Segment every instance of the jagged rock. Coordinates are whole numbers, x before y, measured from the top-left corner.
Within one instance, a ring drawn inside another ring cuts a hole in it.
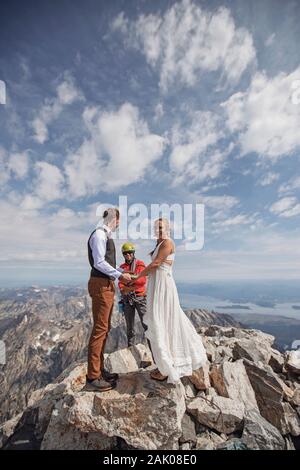
[[[105,354],[105,368],[110,372],[119,373],[123,373],[136,371],[140,368],[149,367],[152,363],[152,356],[149,347],[142,344],[138,344],[127,348],[120,349],[116,351],[109,354]]]
[[[31,439],[40,442],[42,449],[107,449],[120,448],[120,442],[128,448],[147,449],[178,449],[179,439],[182,434],[182,418],[185,412],[184,388],[182,384],[175,385],[153,381],[148,371],[142,370],[121,375],[116,388],[110,391],[102,393],[84,392],[86,364],[79,364],[68,369],[58,378],[56,382],[46,387],[43,391],[35,392],[31,398],[31,407],[26,410],[19,423],[19,432],[30,424],[32,434]]]
[[[185,413],[182,420],[181,426],[182,430],[182,434],[180,437],[179,442],[182,443],[190,442],[191,443],[196,443],[197,438],[195,429],[195,425],[190,416]]]
[[[293,396],[291,400],[291,404],[296,407],[299,406],[300,406],[300,387],[298,388],[296,388],[294,392]]]
[[[237,438],[233,438],[217,446],[217,450],[232,450],[236,451],[237,450],[248,450],[248,448],[247,446],[241,439]]]
[[[136,344],[130,348],[134,357],[135,357],[137,363],[140,368],[145,368],[150,366],[153,364],[153,360],[151,352],[148,345],[140,344]]]
[[[258,406],[253,389],[250,382],[242,359],[233,363],[225,362],[220,365],[213,365],[211,369],[210,375],[213,387],[216,389],[219,395],[236,400],[243,403],[246,409],[254,408],[258,410]]]
[[[195,386],[193,385],[188,377],[182,377],[181,380],[185,390],[185,397],[188,398],[192,398],[196,396],[197,394],[197,390]]]
[[[300,375],[300,350],[295,350],[297,351],[290,351],[286,352],[285,362],[284,367],[288,370],[297,375]]]
[[[284,436],[285,444],[285,449],[288,450],[296,450],[293,442],[290,436],[286,436],[285,438]]]
[[[209,340],[206,336],[202,336],[203,344],[205,348],[208,360],[213,363],[216,359],[216,352],[215,347]],[[202,334],[204,334],[203,332]]]
[[[22,414],[20,414],[9,420],[7,421],[1,425],[0,426],[0,448],[2,448],[5,444],[9,438],[13,434]]]
[[[224,360],[230,360],[233,358],[232,349],[231,347],[224,345],[226,346],[224,346],[221,345],[216,348],[216,362],[224,362]]]
[[[205,400],[203,397],[197,397],[187,405],[187,411],[195,417],[199,423],[226,434],[229,434],[237,430],[241,429],[243,420],[244,412],[245,409],[243,404],[229,398],[217,396]]]
[[[67,395],[64,399],[58,402],[52,412],[50,420],[41,445],[41,450],[68,450],[72,449],[81,450],[103,450],[112,449],[117,446],[117,436],[108,436],[103,434],[100,429],[94,431],[84,432],[68,422],[68,413],[75,397],[71,395]]]
[[[233,356],[235,360],[245,358],[250,360],[254,362],[262,361],[268,363],[269,359],[270,359],[271,355],[270,347],[268,343],[261,343],[256,340],[252,339],[247,339],[243,338],[236,341],[233,350]]]
[[[281,431],[284,435],[289,433],[293,436],[299,436],[300,434],[300,421],[299,417],[297,413],[292,407],[289,403],[284,402],[280,405],[282,405],[282,410],[283,410],[282,414],[284,419],[282,419],[282,424]]]
[[[260,343],[267,345],[271,347],[274,342],[275,338],[271,335],[263,332],[259,330],[251,329],[247,329],[235,327],[224,327],[217,325],[210,325],[209,327],[203,330],[203,334],[209,337],[211,336],[221,338],[221,337],[225,338],[246,339],[252,339]],[[230,341],[227,343],[230,344]]]
[[[272,347],[271,352],[270,358],[269,360],[269,364],[272,368],[274,372],[279,373],[281,373],[283,369],[284,363],[284,358],[282,354],[279,351],[275,350]]]
[[[211,387],[207,389],[206,392],[206,396],[209,397],[213,397],[218,396],[218,394],[216,390],[214,389],[216,388]]]
[[[285,447],[285,442],[283,438],[277,428],[271,424],[265,419],[255,410],[247,410],[245,414],[244,423],[244,427],[242,437],[242,441],[246,444],[248,448],[260,450],[283,450]]]
[[[197,439],[195,449],[198,450],[215,450],[215,446],[213,442],[210,439],[210,438],[205,435],[204,436],[200,435]]]
[[[300,425],[299,418],[289,403],[283,403],[283,397],[293,396],[293,392],[287,386],[273,371],[271,367],[261,364],[255,364],[247,360],[243,360],[253,389],[254,390],[260,413],[264,418],[272,424],[284,435],[290,433],[296,437],[300,432]]]
[[[226,437],[221,436],[212,431],[206,431],[201,434],[197,436],[196,445],[196,449],[199,450],[214,450],[218,447],[217,446],[222,444],[226,441]]]
[[[119,373],[123,373],[137,371],[139,368],[139,364],[138,364],[131,348],[125,348],[116,351],[106,356],[104,364],[106,369],[110,372]]]
[[[193,324],[198,332],[200,328],[210,326],[208,325],[216,324],[225,327],[229,326],[240,327],[240,323],[235,320],[232,316],[222,313],[221,314],[213,311],[209,312],[204,309],[194,309],[190,310],[185,310],[186,314]]]
[[[190,450],[191,448],[191,447],[190,443],[187,442],[185,443],[180,446],[180,450],[187,451],[185,450]]]
[[[193,371],[193,373],[189,378],[190,380],[196,388],[198,390],[207,390],[210,386],[209,367],[210,367],[208,362],[204,366],[199,369]]]
[[[43,438],[42,449],[60,449],[66,435],[67,446],[72,446],[72,434],[73,430],[82,434],[99,433],[109,439],[106,444],[108,449],[112,445],[111,438],[121,437],[130,447],[141,449],[178,449],[178,440],[182,432],[181,427],[182,417],[185,411],[184,390],[182,385],[174,386],[167,384],[153,381],[147,371],[131,372],[121,376],[116,389],[103,393],[95,393],[73,390],[69,390],[55,406],[52,412],[49,424]]]
[[[231,327],[224,327],[217,325],[213,324],[215,325],[211,325],[205,329],[205,332],[204,332],[206,336],[224,336],[233,337],[234,335],[234,331],[235,329]]]

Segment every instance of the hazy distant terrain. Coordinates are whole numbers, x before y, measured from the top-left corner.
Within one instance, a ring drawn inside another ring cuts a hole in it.
[[[275,346],[278,350],[282,351],[286,349],[291,349],[294,341],[300,341],[300,320],[276,315],[251,314],[247,313],[240,314],[230,313],[231,316],[244,325],[249,328],[259,329],[264,332],[271,334],[275,336]]]

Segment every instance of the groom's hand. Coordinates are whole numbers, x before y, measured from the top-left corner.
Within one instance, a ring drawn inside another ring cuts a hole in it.
[[[136,280],[138,277],[137,275],[132,274],[131,277],[131,279],[129,283],[128,282],[128,286],[132,286],[134,285]]]
[[[122,273],[122,274],[119,278],[126,286],[131,280],[131,275],[128,273]]]

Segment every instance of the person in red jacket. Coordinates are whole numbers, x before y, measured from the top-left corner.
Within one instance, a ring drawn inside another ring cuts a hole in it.
[[[144,314],[146,313],[146,287],[147,277],[140,277],[131,287],[127,286],[121,281],[117,282],[121,293],[121,303],[123,304],[127,330],[127,338],[129,347],[135,344],[135,311],[137,311],[141,321],[144,331],[147,329],[147,325],[143,321]],[[144,262],[135,258],[135,246],[131,243],[124,243],[122,246],[122,252],[125,262],[120,267],[126,272],[137,275],[145,268]],[[148,342],[150,349],[151,349],[149,342]]]

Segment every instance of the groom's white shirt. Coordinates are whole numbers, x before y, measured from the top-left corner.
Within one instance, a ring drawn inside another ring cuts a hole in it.
[[[111,236],[111,229],[107,225],[103,224],[103,225],[96,228],[101,227],[107,231],[107,235],[105,234],[104,230],[96,230],[92,236],[89,243],[91,248],[94,262],[94,267],[101,272],[107,275],[118,279],[124,270],[121,268],[114,269],[105,259],[106,247],[107,236],[110,238]]]

